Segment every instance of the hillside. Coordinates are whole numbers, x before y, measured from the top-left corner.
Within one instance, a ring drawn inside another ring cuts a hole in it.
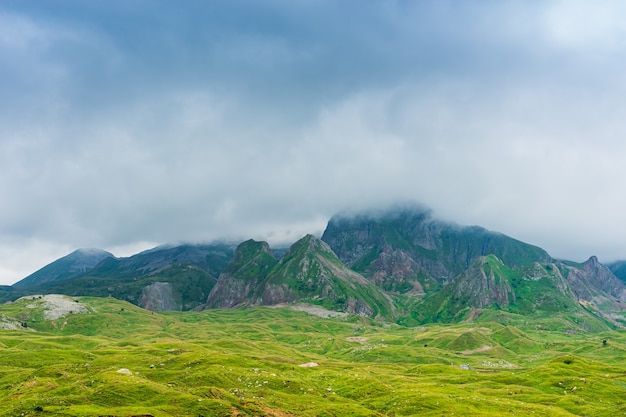
[[[611,328],[610,321],[599,312],[584,306],[584,301],[577,298],[556,265],[552,264],[543,265],[538,263],[519,269],[509,268],[493,254],[480,258],[467,270],[440,291],[425,299],[412,315],[420,322],[437,322],[450,323],[464,321],[479,321],[486,317],[492,317],[495,312],[507,312],[527,317],[560,319],[569,324],[568,333],[575,333],[586,331],[603,331]]]
[[[262,290],[261,287],[269,274],[278,261],[274,256],[267,242],[257,242],[253,240],[249,240],[240,244],[236,249],[232,260],[220,275],[218,281],[208,296],[205,308],[230,308],[255,304]]]
[[[357,316],[324,319],[288,308],[257,307],[243,310],[154,313],[112,298],[77,297],[61,301],[47,298],[31,297],[0,307],[0,316],[5,328],[0,329],[0,379],[0,416],[151,416],[155,417],[242,416],[431,416],[452,415],[475,416],[613,416],[626,411],[624,398],[626,338],[622,332],[567,334],[565,322],[547,319],[537,320],[502,313],[499,324],[492,320],[444,326],[435,325],[412,328],[385,325]],[[73,308],[60,311],[59,304]]]
[[[260,304],[265,305],[272,305],[302,301],[314,302],[330,309],[371,317],[379,316],[392,318],[395,312],[392,300],[385,293],[362,277],[342,264],[327,244],[312,235],[307,235],[293,245],[276,266],[269,273],[260,297]]]
[[[489,231],[476,226],[464,227],[434,219],[430,211],[420,208],[411,207],[398,210],[335,217],[330,220],[322,238],[344,263],[390,293],[407,295],[409,316],[421,323],[472,320],[485,308],[532,315],[539,315],[561,313],[581,316],[581,325],[604,329],[608,324],[622,326],[626,323],[620,313],[626,309],[626,286],[594,257],[581,264],[554,259],[542,249],[499,233]]]
[[[267,243],[249,240],[239,245],[231,262],[220,276],[218,281],[208,297],[206,308],[227,308],[262,305],[279,305],[289,303],[308,302],[333,310],[371,317],[380,317],[393,318],[394,312],[393,301],[378,288],[353,271],[345,267],[326,244],[312,235],[307,235],[292,245],[279,261],[274,257]]]

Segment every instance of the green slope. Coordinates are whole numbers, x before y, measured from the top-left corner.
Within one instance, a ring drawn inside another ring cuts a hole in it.
[[[508,267],[494,255],[478,258],[472,266],[440,291],[425,299],[414,308],[413,317],[420,322],[439,322],[450,323],[464,320],[477,321],[490,320],[499,312],[513,313],[511,317],[520,317],[549,318],[554,321],[555,328],[567,328],[572,332],[591,330],[607,330],[615,326],[599,316],[597,312],[589,310],[577,302],[555,264],[542,265],[538,263],[514,269]]]
[[[111,253],[97,249],[79,249],[47,265],[13,285],[16,288],[21,288],[30,287],[47,283],[54,281],[66,280],[81,276],[107,258],[115,259]]]
[[[263,285],[261,300],[263,305],[273,305],[288,302],[303,301],[321,305],[329,309],[343,311],[370,317],[383,317],[392,318],[395,314],[392,300],[378,288],[358,274],[344,266],[326,244],[312,235],[307,235],[293,245],[276,266],[272,269]]]
[[[622,360],[626,352],[626,336],[623,332],[583,333],[577,335],[539,329],[546,324],[541,320],[530,321],[521,328],[489,322],[412,328],[383,325],[354,315],[346,319],[323,319],[286,308],[153,313],[111,298],[80,298],[70,301],[86,308],[87,313],[74,312],[53,320],[45,320],[45,301],[28,299],[0,307],[2,322],[26,320],[31,326],[17,330],[0,329],[0,415],[11,416],[206,416],[431,416],[452,415],[475,416],[610,416],[626,412],[626,368]],[[314,361],[318,367],[300,367]]]

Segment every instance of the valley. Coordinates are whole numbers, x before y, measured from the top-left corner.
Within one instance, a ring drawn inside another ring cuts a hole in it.
[[[500,317],[488,316],[471,323],[406,327],[353,315],[324,318],[288,307],[154,313],[113,298],[67,297],[67,302],[78,307],[73,311],[66,310],[62,316],[46,314],[52,307],[39,298],[28,297],[0,307],[3,321],[25,323],[27,327],[0,330],[0,414],[7,416],[329,416],[520,416],[612,416],[626,413],[626,366],[622,360],[626,352],[626,333],[618,329],[599,333],[569,332],[567,320],[557,318],[541,320],[507,314]]]

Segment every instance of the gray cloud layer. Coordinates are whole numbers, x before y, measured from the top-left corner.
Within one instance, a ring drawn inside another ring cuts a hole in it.
[[[381,206],[414,199],[432,207],[440,216],[465,224],[479,224],[541,246],[555,256],[579,260],[596,253],[604,261],[626,258],[626,201],[620,189],[626,170],[623,163],[625,126],[626,6],[616,1],[462,2],[188,1],[78,2],[2,2],[0,13],[0,282],[10,283],[77,247],[95,246],[123,253],[170,241],[259,238],[285,244],[308,232],[321,232],[328,217],[340,210]]]

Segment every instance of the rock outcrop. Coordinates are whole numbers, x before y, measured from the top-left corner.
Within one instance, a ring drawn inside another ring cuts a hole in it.
[[[138,305],[141,307],[151,311],[178,311],[182,310],[182,306],[180,302],[180,297],[176,297],[171,283],[165,282],[154,282],[144,288],[138,301]]]
[[[256,304],[260,289],[271,270],[278,263],[266,242],[260,242],[249,240],[240,244],[235,251],[233,259],[221,274],[216,284],[209,295],[206,304],[206,308],[233,308],[239,306]]]
[[[453,296],[458,299],[466,298],[468,302],[464,303],[467,307],[476,308],[483,308],[492,306],[505,307],[515,302],[515,294],[511,286],[510,280],[505,272],[506,268],[498,258],[493,255],[490,255],[485,257],[481,257],[455,280]]]

